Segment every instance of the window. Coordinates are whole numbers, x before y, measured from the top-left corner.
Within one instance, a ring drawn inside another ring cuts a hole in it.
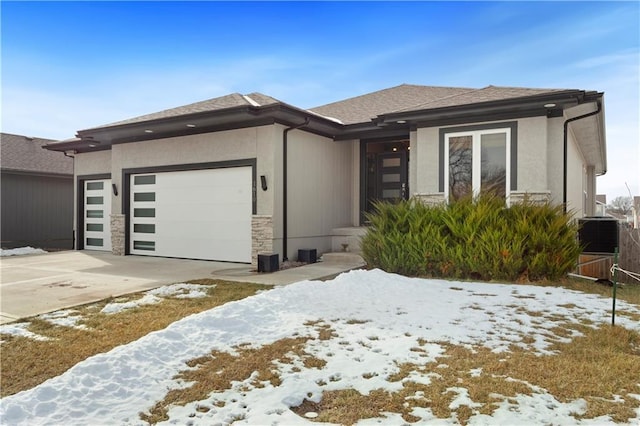
[[[134,217],[155,217],[155,208],[135,208],[134,211]]]
[[[134,224],[134,232],[137,233],[155,233],[155,224]]]
[[[135,241],[134,239],[133,245],[135,250],[140,250],[155,251],[155,242],[151,241]]]
[[[489,192],[506,199],[508,192],[506,183],[510,182],[511,129],[505,129],[492,129],[446,134],[444,146],[448,169],[444,174],[444,189],[446,198],[455,200],[468,195],[477,195],[484,192]]]
[[[104,182],[89,182],[88,181],[86,190],[103,190],[104,188]]]
[[[103,224],[86,223],[86,230],[90,232],[103,232]]]
[[[155,192],[143,192],[139,193],[134,193],[134,201],[139,202],[155,201]]]
[[[104,202],[104,197],[100,196],[94,196],[92,197],[87,197],[86,200],[86,204],[93,205],[102,205]]]
[[[134,176],[134,185],[148,185],[155,184],[156,178],[155,180],[156,176],[154,175],[140,175],[138,176]]]
[[[86,238],[86,245],[91,246],[102,247],[103,245],[103,239],[101,238]]]

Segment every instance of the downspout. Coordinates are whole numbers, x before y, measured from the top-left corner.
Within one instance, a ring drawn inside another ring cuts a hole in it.
[[[77,153],[75,150],[71,151],[63,151],[64,156],[73,159],[72,167],[73,171],[73,176],[72,180],[74,189],[74,200],[78,198],[75,195],[75,190],[77,190],[76,186],[75,173],[75,154]],[[72,250],[76,250],[76,233],[75,229],[72,229]],[[74,210],[77,215],[77,208],[74,208]],[[74,155],[71,155],[67,152],[70,152]],[[75,228],[76,223],[74,223],[73,226]]]
[[[288,219],[287,210],[288,205],[287,188],[287,176],[288,166],[287,155],[288,135],[289,131],[301,128],[309,124],[310,118],[307,117],[304,123],[286,128],[283,132],[283,247],[283,262],[288,260],[287,252],[288,228]]]
[[[567,211],[567,192],[568,178],[567,174],[568,160],[567,158],[568,154],[568,124],[571,122],[586,118],[591,116],[596,115],[601,112],[602,106],[601,101],[597,99],[597,110],[575,117],[567,119],[564,123],[563,140],[563,207],[563,211],[566,215]]]

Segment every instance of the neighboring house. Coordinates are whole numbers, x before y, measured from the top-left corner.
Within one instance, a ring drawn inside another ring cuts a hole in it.
[[[49,249],[73,249],[73,159],[44,149],[43,146],[54,142],[53,140],[0,133],[1,229],[0,234],[2,248],[11,248],[27,246]]]
[[[607,203],[606,194],[597,194],[596,197],[596,206],[594,214],[594,216],[598,216],[601,217],[606,215],[606,207]]]
[[[595,178],[606,171],[603,93],[583,90],[514,88],[489,86],[479,89],[402,85],[306,110],[258,93],[229,95],[77,132],[77,138],[48,145],[48,149],[75,154],[77,248],[82,249],[110,250],[117,254],[148,255],[255,263],[257,253],[272,252],[295,260],[298,249],[317,249],[319,254],[337,249],[332,236],[348,237],[347,227],[357,234],[374,201],[418,197],[427,202],[439,202],[488,188],[512,203],[527,197],[565,205],[578,217],[595,215]]]

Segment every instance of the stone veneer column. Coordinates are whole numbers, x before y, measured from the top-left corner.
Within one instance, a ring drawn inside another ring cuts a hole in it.
[[[257,255],[260,253],[272,253],[273,249],[273,219],[271,215],[252,215],[252,246],[251,261],[252,265],[257,266]]]
[[[115,255],[125,256],[125,214],[111,214],[110,217],[111,239],[112,249],[112,253]]]

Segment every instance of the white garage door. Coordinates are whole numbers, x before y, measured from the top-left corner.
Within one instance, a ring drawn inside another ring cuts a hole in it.
[[[111,203],[111,179],[103,179],[101,180],[86,180],[84,183],[84,248],[90,250],[111,251],[111,238],[110,225]]]
[[[132,175],[131,179],[130,222],[130,254],[198,259],[241,262],[251,262],[252,170],[251,166]]]

